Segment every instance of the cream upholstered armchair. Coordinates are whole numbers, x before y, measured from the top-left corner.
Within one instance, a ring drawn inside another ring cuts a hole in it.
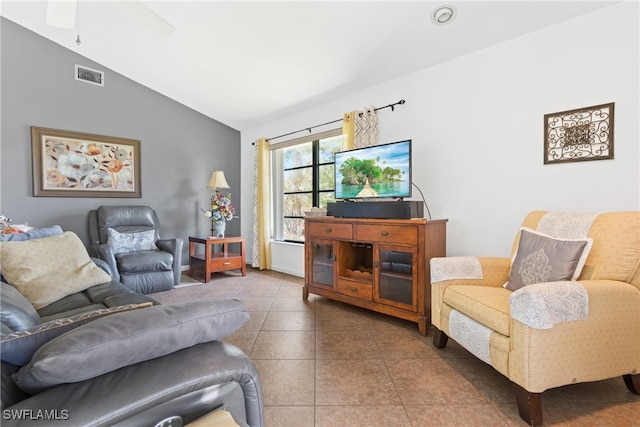
[[[526,217],[514,242],[511,258],[486,258],[464,257],[432,258],[431,263],[432,301],[432,322],[435,327],[433,342],[435,347],[444,349],[450,337],[512,381],[521,418],[531,425],[542,425],[541,393],[548,389],[574,383],[596,381],[621,376],[630,392],[640,394],[640,212],[625,212],[594,214],[568,214],[534,211]]]

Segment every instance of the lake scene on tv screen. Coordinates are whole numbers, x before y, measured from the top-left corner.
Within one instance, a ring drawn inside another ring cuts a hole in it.
[[[336,198],[341,199],[370,198],[384,198],[407,197],[411,196],[411,176],[410,172],[411,162],[411,141],[404,141],[398,143],[394,143],[337,153],[335,155],[336,187]]]

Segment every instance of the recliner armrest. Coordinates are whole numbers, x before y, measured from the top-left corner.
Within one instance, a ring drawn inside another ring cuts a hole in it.
[[[183,240],[180,238],[173,239],[161,239],[156,241],[156,245],[157,245],[159,249],[172,253],[174,258],[173,266],[174,282],[174,286],[179,284],[181,279],[182,256]]]
[[[171,354],[126,367],[79,383],[63,384],[23,400],[5,409],[13,411],[41,408],[67,410],[68,418],[65,425],[83,426],[144,425],[154,426],[160,420],[176,415],[184,418],[185,424],[223,405],[240,425],[260,426],[264,425],[262,390],[258,372],[248,356],[231,344],[213,341],[184,349]],[[242,389],[245,402],[238,402],[237,393],[205,393],[209,387],[234,383]],[[3,419],[3,426],[19,425],[20,421]],[[190,399],[180,399],[189,393]]]
[[[510,259],[501,257],[448,257],[444,258],[431,258],[431,284],[436,283],[445,282],[448,284],[458,284],[484,286],[502,286],[508,279],[510,267]]]
[[[114,278],[114,274],[113,270],[109,264],[105,261],[99,258],[95,257],[91,257],[92,261],[99,267],[113,278]]]
[[[432,324],[437,328],[442,329],[441,315],[445,289],[449,286],[454,285],[487,286],[495,287],[502,286],[508,279],[510,267],[510,259],[499,257],[447,257],[445,258],[432,258],[430,262],[431,270],[431,304]]]
[[[111,275],[114,280],[120,281],[120,276],[118,271],[116,262],[115,257],[112,246],[108,244],[94,244],[90,246],[91,254],[93,257],[98,258],[106,262],[111,270]]]
[[[179,237],[174,239],[160,239],[156,241],[156,245],[157,245],[159,249],[172,253],[175,257],[176,253],[180,253],[183,245],[183,241]]]

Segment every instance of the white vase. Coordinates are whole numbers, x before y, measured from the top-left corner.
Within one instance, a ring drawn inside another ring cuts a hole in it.
[[[226,221],[222,220],[223,221],[212,221],[212,227],[211,231],[212,233],[212,237],[224,238],[225,234],[226,225]]]

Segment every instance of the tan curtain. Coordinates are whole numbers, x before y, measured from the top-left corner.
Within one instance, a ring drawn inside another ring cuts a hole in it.
[[[344,113],[343,120],[343,150],[349,150],[354,148],[354,120],[357,113],[356,110],[348,113]]]
[[[269,270],[271,266],[270,237],[271,218],[270,199],[270,185],[271,179],[269,142],[264,138],[259,138],[256,145],[255,168],[256,172],[254,182],[254,237],[252,266],[261,270],[265,269]]]

